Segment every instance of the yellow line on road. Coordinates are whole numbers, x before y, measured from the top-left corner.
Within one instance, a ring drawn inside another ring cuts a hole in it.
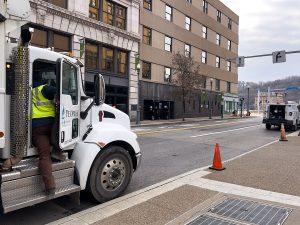
[[[159,130],[136,132],[136,134],[140,136],[144,135],[157,133],[172,132],[180,131],[184,130],[188,130],[200,128],[204,128],[218,126],[226,125],[235,124],[243,122],[244,121],[240,121],[236,122],[222,123],[216,124],[204,125],[188,127],[180,128],[175,128]]]

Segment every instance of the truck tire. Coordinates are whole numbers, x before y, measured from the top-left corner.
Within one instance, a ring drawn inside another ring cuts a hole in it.
[[[270,130],[271,128],[271,124],[267,123],[266,125],[266,129]]]
[[[125,191],[131,179],[133,171],[133,167],[131,158],[128,152],[123,148],[119,146],[110,146],[106,149],[103,149],[101,153],[96,157],[90,171],[88,180],[87,185],[87,190],[93,199],[100,203],[106,202],[119,196]]]

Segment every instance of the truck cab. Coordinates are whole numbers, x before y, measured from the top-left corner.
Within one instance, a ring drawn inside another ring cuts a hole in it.
[[[2,169],[0,173],[0,209],[5,213],[65,195],[74,194],[78,195],[84,189],[97,201],[101,203],[120,196],[126,189],[131,179],[133,172],[138,169],[141,159],[141,154],[136,134],[131,131],[129,117],[124,113],[104,103],[105,95],[105,85],[103,77],[99,74],[95,75],[94,87],[95,97],[85,95],[81,70],[82,62],[60,53],[55,52],[50,49],[45,49],[24,45],[19,45],[12,43],[6,43],[4,50],[6,55],[1,65],[5,65],[5,86],[0,87],[0,113],[2,119],[0,129],[0,165]],[[40,76],[44,84],[56,86],[57,90],[57,95],[55,99],[56,111],[55,120],[51,140],[51,145],[61,148],[68,159],[62,162],[53,160],[52,167],[53,173],[57,187],[54,195],[49,197],[45,194],[42,180],[39,172],[37,151],[32,142],[31,108],[32,102],[32,93],[34,76]]]

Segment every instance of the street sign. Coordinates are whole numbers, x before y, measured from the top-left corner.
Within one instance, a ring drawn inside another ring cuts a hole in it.
[[[245,65],[245,57],[243,56],[238,57],[236,59],[236,63],[237,67],[244,67]]]
[[[286,62],[286,53],[283,49],[282,51],[277,51],[272,53],[273,63],[279,63]]]

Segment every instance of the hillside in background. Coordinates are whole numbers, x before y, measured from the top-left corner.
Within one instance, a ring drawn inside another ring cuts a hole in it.
[[[247,101],[248,97],[247,92],[247,88],[249,85],[249,95],[250,109],[254,109],[254,104],[255,98],[257,95],[258,89],[262,92],[267,92],[269,86],[271,90],[274,89],[284,89],[290,86],[298,86],[300,89],[300,76],[291,76],[284,79],[274,80],[276,81],[262,82],[257,83],[240,81],[238,83],[238,95],[245,98],[245,105],[247,105]],[[285,101],[295,101],[299,102],[300,100],[300,90],[288,90],[285,99]]]

